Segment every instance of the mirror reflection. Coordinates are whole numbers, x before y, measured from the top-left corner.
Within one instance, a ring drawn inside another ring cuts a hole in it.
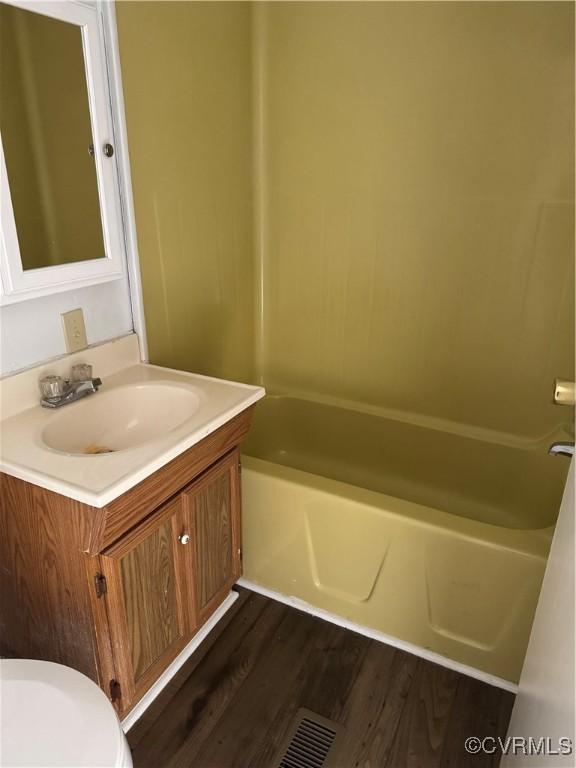
[[[105,257],[95,163],[91,154],[92,136],[81,32],[78,26],[0,3],[0,129],[23,268],[27,270]]]

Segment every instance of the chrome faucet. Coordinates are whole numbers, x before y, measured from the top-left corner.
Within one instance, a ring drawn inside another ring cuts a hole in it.
[[[574,456],[575,448],[575,442],[555,442],[550,446],[549,451],[549,455],[557,455]]]
[[[101,378],[92,378],[92,366],[80,364],[72,367],[72,380],[64,379],[59,376],[46,376],[40,380],[40,387],[42,394],[40,403],[42,407],[54,409],[76,401],[86,396],[97,392],[102,383]]]

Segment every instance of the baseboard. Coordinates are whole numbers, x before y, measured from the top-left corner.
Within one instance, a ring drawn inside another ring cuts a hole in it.
[[[125,733],[132,727],[197,648],[239,597],[238,592],[231,592],[206,623],[166,669],[154,684],[121,722],[122,727]]]
[[[425,649],[376,630],[349,621],[337,615],[314,606],[294,596],[288,596],[262,586],[254,582],[242,578],[238,581],[239,585],[253,591],[290,606],[357,633],[415,655],[426,660],[515,694],[518,692],[518,685],[470,666],[460,663],[429,650]]]

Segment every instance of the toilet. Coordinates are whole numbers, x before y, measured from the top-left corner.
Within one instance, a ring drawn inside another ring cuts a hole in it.
[[[75,768],[131,768],[133,764],[128,744],[113,706],[99,687],[85,675],[66,666],[50,662],[24,659],[1,659],[0,664],[0,767],[8,768],[13,766]]]

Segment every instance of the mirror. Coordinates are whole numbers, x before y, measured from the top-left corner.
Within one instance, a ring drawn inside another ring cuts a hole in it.
[[[125,140],[114,14],[110,3],[100,0],[2,0],[0,10],[0,305],[12,303],[121,278],[125,275],[127,238],[122,219],[122,201],[129,192],[128,165],[123,146]],[[113,134],[116,126],[122,139],[117,147]]]
[[[2,3],[0,9],[0,127],[23,271],[105,257],[94,153],[88,151],[93,143],[81,30],[79,26]]]

